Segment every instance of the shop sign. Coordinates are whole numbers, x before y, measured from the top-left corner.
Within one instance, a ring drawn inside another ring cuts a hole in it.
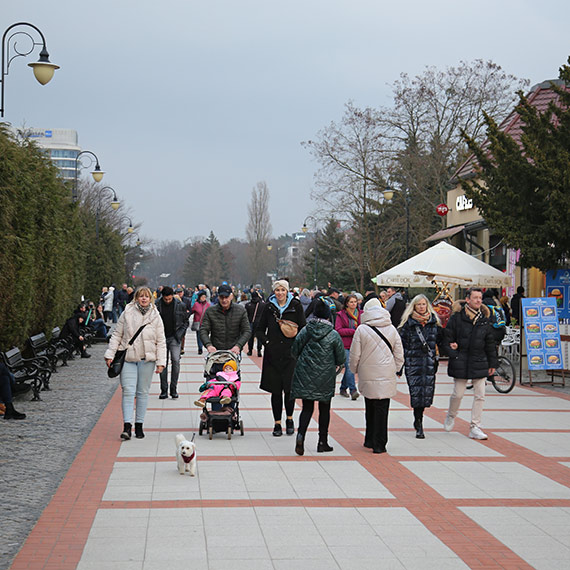
[[[436,208],[436,213],[441,216],[445,216],[449,211],[449,209],[447,205],[443,203],[440,203]]]
[[[457,211],[461,211],[471,209],[473,208],[473,200],[471,199],[467,199],[465,195],[461,195],[457,197],[456,202],[456,209]]]

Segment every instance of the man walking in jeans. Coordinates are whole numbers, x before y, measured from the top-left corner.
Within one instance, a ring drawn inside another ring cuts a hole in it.
[[[482,303],[482,289],[472,288],[467,291],[466,300],[454,302],[452,314],[444,331],[444,346],[449,357],[448,374],[454,378],[454,387],[444,425],[446,431],[451,431],[466,388],[467,380],[471,379],[473,383],[474,395],[471,417],[470,439],[487,440],[487,435],[480,429],[485,393],[486,378],[494,374],[498,361],[494,333],[489,317],[490,312],[487,306]]]
[[[188,326],[188,316],[185,305],[181,301],[178,296],[174,297],[174,292],[171,287],[167,286],[162,289],[162,296],[156,301],[156,306],[163,320],[167,349],[167,354],[166,365],[160,374],[161,390],[160,399],[166,399],[168,396],[168,363],[170,359],[171,367],[170,395],[174,399],[178,398],[177,387],[180,368],[180,363],[181,343],[186,333]]]

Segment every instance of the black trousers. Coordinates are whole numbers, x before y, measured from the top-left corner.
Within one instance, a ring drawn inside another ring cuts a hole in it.
[[[271,398],[272,409],[274,417],[275,422],[281,421],[283,406],[283,401],[284,399],[285,408],[287,417],[291,417],[293,414],[295,404],[295,400],[291,398],[291,392],[286,392],[280,391],[278,392],[272,393]]]
[[[388,441],[388,415],[390,403],[390,399],[373,399],[365,398],[365,418],[366,422],[365,445],[374,449],[385,449]]]
[[[252,331],[250,337],[248,341],[248,352],[253,352],[254,342],[257,338],[257,352],[261,352],[262,348],[262,344],[261,339],[258,335],[256,335],[254,330],[252,328]]]
[[[328,430],[330,422],[330,414],[331,401],[318,401],[319,407],[319,441],[323,442],[327,442],[328,434]],[[308,400],[302,399],[302,410],[300,414],[299,421],[298,433],[305,435],[314,410],[314,400]]]

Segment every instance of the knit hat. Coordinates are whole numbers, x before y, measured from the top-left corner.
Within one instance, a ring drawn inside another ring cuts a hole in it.
[[[290,288],[289,286],[289,282],[283,279],[282,279],[274,282],[272,288],[272,289],[274,292],[277,287],[284,287],[288,292]]]
[[[325,302],[320,299],[315,303],[314,312],[315,317],[323,319],[330,319],[331,315],[331,311],[329,305]]]
[[[223,364],[223,368],[227,367],[225,366],[230,366],[235,371],[237,371],[237,364],[235,360],[229,360]]]

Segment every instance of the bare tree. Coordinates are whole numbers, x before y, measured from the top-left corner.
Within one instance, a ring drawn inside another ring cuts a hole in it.
[[[269,190],[265,181],[261,181],[252,189],[251,200],[248,206],[248,223],[246,227],[246,236],[248,243],[248,254],[251,272],[251,279],[254,283],[260,281],[264,271],[268,266],[268,258],[267,245],[270,239],[272,229],[270,221],[269,208]]]

